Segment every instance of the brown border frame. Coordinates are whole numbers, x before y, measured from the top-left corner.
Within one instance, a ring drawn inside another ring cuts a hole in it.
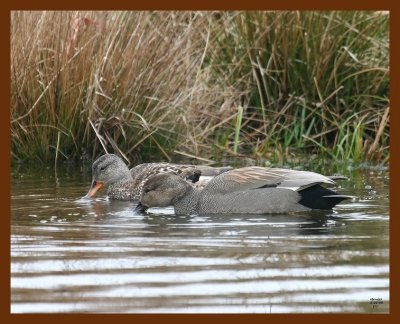
[[[1,277],[1,314],[2,322],[28,323],[35,322],[45,323],[79,321],[85,322],[91,320],[98,322],[107,322],[114,320],[121,322],[141,321],[202,323],[209,320],[236,322],[253,321],[258,322],[296,321],[320,323],[322,321],[336,321],[340,320],[361,321],[365,323],[375,323],[382,320],[394,322],[399,315],[399,264],[398,247],[400,246],[398,233],[399,225],[399,202],[398,173],[395,167],[400,165],[399,156],[399,132],[398,123],[400,104],[400,98],[398,89],[400,73],[399,66],[399,42],[397,38],[400,30],[400,20],[399,1],[382,0],[378,1],[365,0],[361,1],[337,0],[333,2],[327,2],[312,0],[282,0],[278,1],[248,0],[242,3],[224,0],[206,0],[195,2],[172,0],[168,1],[154,0],[137,3],[132,1],[115,1],[102,3],[94,0],[84,2],[74,0],[70,0],[66,3],[44,0],[31,1],[23,0],[15,0],[10,3],[1,3],[0,31],[5,49],[0,51],[2,70],[1,86],[2,94],[1,99],[3,107],[0,111],[0,120],[2,124],[0,128],[1,165],[2,183],[0,196],[1,200],[3,223],[1,227],[1,254],[2,258]],[[10,131],[10,113],[9,109],[10,77],[10,41],[9,37],[10,29],[10,11],[15,10],[156,10],[237,10],[241,9],[288,10],[390,10],[390,37],[391,59],[390,63],[391,77],[391,100],[391,126],[390,133],[391,137],[390,176],[390,258],[390,314],[290,314],[246,315],[230,314],[226,315],[212,314],[197,315],[161,314],[144,315],[138,314],[30,314],[10,314]]]

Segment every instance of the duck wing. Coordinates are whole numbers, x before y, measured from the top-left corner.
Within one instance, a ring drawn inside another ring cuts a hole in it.
[[[167,173],[178,175],[193,182],[197,182],[202,172],[195,167],[197,166],[186,165],[182,165],[160,162],[162,163],[146,163],[140,164],[136,166],[130,170],[133,180],[140,181],[145,180],[156,174]]]
[[[335,182],[327,177],[314,172],[292,170],[287,169],[260,167],[245,167],[243,168],[235,169],[221,174],[212,179],[204,189],[213,194],[220,194],[231,193],[235,191],[240,191],[264,188],[283,188],[296,191],[300,191],[311,186],[319,184],[335,184]]]
[[[186,165],[184,166],[190,167],[194,167],[198,170],[201,171],[201,176],[204,177],[213,177],[228,171],[233,170],[233,168],[229,166],[223,167],[213,167],[205,165]]]

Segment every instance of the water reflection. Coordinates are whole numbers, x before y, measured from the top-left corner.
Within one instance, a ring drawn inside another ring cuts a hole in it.
[[[80,200],[90,182],[90,173],[86,175],[70,173],[59,176],[58,181],[47,175],[14,175],[12,186],[11,270],[12,312],[259,312],[263,313],[288,312],[387,312],[389,303],[388,202],[388,172],[366,170],[346,173],[353,181],[342,183],[342,192],[360,197],[340,205],[333,211],[316,211],[291,215],[207,215],[175,216],[172,208],[152,209],[145,215],[135,214],[132,202],[110,201],[103,197],[88,201]],[[383,304],[374,309],[370,303],[370,298],[382,298]]]

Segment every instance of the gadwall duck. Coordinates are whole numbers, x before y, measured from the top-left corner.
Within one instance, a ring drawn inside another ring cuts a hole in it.
[[[144,183],[141,198],[136,210],[143,211],[150,207],[164,207],[173,205],[176,215],[205,214],[229,214],[233,213],[240,214],[251,214],[282,213],[306,211],[314,209],[331,209],[341,201],[351,197],[338,194],[332,190],[322,187],[321,184],[335,185],[335,180],[345,178],[340,176],[334,177],[328,177],[312,172],[274,168],[252,167],[245,167],[225,172],[211,179],[203,189],[196,188],[182,178],[172,174],[161,174],[153,176]]]
[[[139,200],[142,187],[145,181],[152,176],[164,173],[169,173],[177,175],[186,181],[195,182],[199,181],[200,177],[207,176],[199,182],[203,184],[212,177],[233,168],[225,167],[217,168],[206,166],[182,165],[167,163],[146,163],[138,165],[130,170],[121,158],[113,154],[105,154],[97,159],[92,166],[92,184],[85,198],[90,198],[94,197],[99,189],[103,187],[107,187],[107,194],[109,198],[120,200]]]

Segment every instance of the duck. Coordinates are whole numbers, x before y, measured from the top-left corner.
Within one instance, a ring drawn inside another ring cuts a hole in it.
[[[328,177],[314,172],[286,169],[250,166],[229,170],[214,177],[202,188],[197,188],[177,175],[173,174],[159,174],[149,177],[143,185],[141,196],[135,210],[142,213],[151,207],[162,207],[173,206],[176,215],[206,214],[270,214],[300,212],[318,209],[323,210],[329,210],[343,200],[353,198],[352,196],[341,195],[321,185],[335,185],[335,180],[348,179],[341,176],[334,176]]]
[[[107,187],[107,195],[110,199],[121,200],[139,200],[141,195],[141,190],[145,181],[152,176],[163,173],[170,173],[178,176],[187,181],[194,183],[199,182],[203,186],[214,176],[233,168],[230,167],[213,167],[201,165],[197,166],[193,165],[177,164],[163,162],[157,163],[144,163],[136,166],[129,170],[128,166],[124,162],[121,158],[114,154],[104,154],[95,161],[92,166],[92,182],[89,190],[83,198],[87,199],[95,197],[96,193],[103,187]]]

